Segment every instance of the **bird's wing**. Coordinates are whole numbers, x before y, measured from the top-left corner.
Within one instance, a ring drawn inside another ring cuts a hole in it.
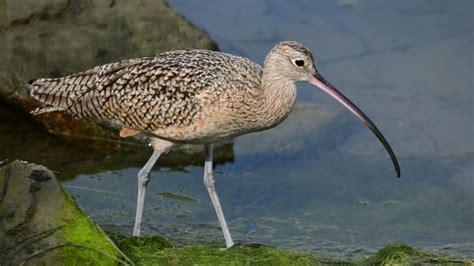
[[[242,87],[236,80],[245,80],[245,77],[236,77],[236,68],[242,68],[252,75],[259,75],[260,67],[247,59],[222,53],[203,50],[189,50],[168,52],[152,57],[128,60],[116,63],[99,66],[84,72],[57,79],[41,79],[34,81],[31,85],[31,95],[45,104],[39,111],[66,111],[78,117],[114,121],[125,127],[146,131],[152,131],[158,128],[173,126],[177,127],[189,125],[204,106],[201,103],[203,93],[214,98],[219,97],[226,88],[231,87],[237,88]]]
[[[86,71],[69,75],[64,77],[54,78],[42,78],[29,81],[29,85],[30,95],[34,98],[43,103],[44,105],[32,111],[33,115],[55,111],[64,111],[69,110],[81,101],[84,95],[97,89],[101,83],[110,83],[124,73],[124,69],[138,64],[142,64],[144,60],[149,60],[149,58],[126,60],[119,62],[95,67]]]

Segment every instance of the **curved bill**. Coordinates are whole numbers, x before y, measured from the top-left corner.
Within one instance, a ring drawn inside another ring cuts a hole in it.
[[[321,89],[328,94],[334,98],[350,111],[370,129],[380,141],[383,145],[387,151],[391,159],[396,172],[398,177],[400,177],[400,169],[399,164],[395,155],[391,147],[383,135],[375,125],[359,108],[340,92],[331,84],[318,73],[317,73],[308,80],[313,85]]]

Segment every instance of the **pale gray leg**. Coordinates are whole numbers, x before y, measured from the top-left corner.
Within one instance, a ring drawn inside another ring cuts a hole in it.
[[[139,171],[138,178],[138,191],[137,200],[136,215],[133,233],[133,236],[139,236],[140,234],[142,218],[143,211],[145,198],[146,187],[149,181],[150,172],[153,167],[162,153],[166,151],[165,149],[154,149],[153,153],[143,168]]]
[[[215,187],[215,182],[213,176],[213,144],[205,145],[205,154],[206,152],[204,175],[204,183],[207,189],[216,212],[218,220],[224,236],[227,248],[228,248],[234,245],[232,238],[227,225]]]

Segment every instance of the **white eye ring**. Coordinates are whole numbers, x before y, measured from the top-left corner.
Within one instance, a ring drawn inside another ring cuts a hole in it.
[[[297,58],[299,59],[294,59],[293,62],[294,65],[298,67],[302,67],[305,66],[305,62],[304,59],[303,59]]]

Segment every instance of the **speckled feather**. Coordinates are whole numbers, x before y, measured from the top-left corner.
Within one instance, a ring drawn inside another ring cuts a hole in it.
[[[261,88],[258,83],[261,69],[258,65],[247,59],[223,53],[201,50],[192,50],[188,51],[175,51],[164,53],[154,57],[128,60],[116,63],[99,66],[84,72],[60,78],[49,78],[35,80],[31,85],[31,95],[46,105],[35,110],[36,114],[51,110],[59,110],[66,111],[80,118],[91,118],[101,120],[112,120],[126,127],[142,130],[152,131],[160,127],[177,126],[186,126],[193,122],[193,118],[206,107],[202,103],[202,98],[231,97],[228,90],[252,90]],[[239,71],[234,70],[239,67]]]
[[[36,114],[54,111],[65,111],[79,118],[87,118],[112,121],[124,127],[151,133],[158,137],[174,141],[203,143],[216,141],[255,131],[262,130],[276,125],[286,117],[293,106],[296,95],[294,84],[287,78],[282,79],[287,71],[283,69],[279,72],[280,61],[276,60],[283,56],[274,56],[275,60],[269,57],[273,54],[285,54],[287,50],[312,58],[311,53],[303,46],[294,42],[283,42],[273,48],[266,60],[270,70],[267,87],[278,87],[267,94],[263,85],[264,75],[260,66],[248,59],[224,53],[204,50],[180,50],[163,53],[153,57],[127,60],[96,67],[86,71],[59,78],[48,78],[38,79],[30,83],[30,95],[45,104],[32,112]]]

